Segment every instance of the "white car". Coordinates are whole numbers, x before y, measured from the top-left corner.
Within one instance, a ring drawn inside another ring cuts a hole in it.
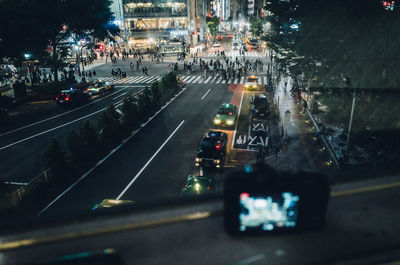
[[[214,48],[218,48],[221,47],[221,46],[219,42],[215,42],[213,45]]]
[[[238,42],[233,42],[232,45],[232,50],[238,50],[240,46]]]

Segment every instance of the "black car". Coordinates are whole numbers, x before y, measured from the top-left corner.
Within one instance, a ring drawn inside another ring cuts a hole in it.
[[[270,112],[270,105],[266,96],[267,95],[261,94],[257,94],[253,95],[250,101],[251,107],[251,112],[252,118],[265,118]]]
[[[228,141],[228,134],[224,132],[220,131],[213,131],[209,130],[202,140],[196,156],[195,163],[196,166],[207,166],[219,168],[222,168],[223,166],[226,154],[226,149]]]
[[[91,97],[90,96],[88,92],[84,90],[78,89],[71,87],[71,88],[67,90],[63,90],[59,92],[56,98],[56,103],[59,105],[66,105],[64,106],[71,105],[76,105],[83,104],[89,101]]]

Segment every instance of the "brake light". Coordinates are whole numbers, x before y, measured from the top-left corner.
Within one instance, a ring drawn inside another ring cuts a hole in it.
[[[67,101],[69,101],[69,95],[64,99]]]
[[[233,115],[233,113],[231,112],[229,112],[229,115]]]
[[[220,150],[222,145],[223,144],[218,143],[220,144],[218,144],[215,146],[216,150]]]
[[[185,185],[185,188],[188,188],[188,185]]]
[[[207,187],[207,190],[210,190],[210,187]]]
[[[56,97],[56,102],[58,99],[58,97]]]

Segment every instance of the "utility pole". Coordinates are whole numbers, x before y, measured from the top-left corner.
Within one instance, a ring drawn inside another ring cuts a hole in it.
[[[348,133],[346,145],[346,157],[348,154],[349,146],[350,136],[352,124],[354,114],[355,102],[356,96],[355,96],[356,94],[354,89],[353,96],[352,105],[349,124],[348,131]]]

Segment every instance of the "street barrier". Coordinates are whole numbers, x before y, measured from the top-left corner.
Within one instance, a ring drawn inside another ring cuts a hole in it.
[[[333,162],[334,162],[338,169],[340,169],[340,164],[335,154],[331,145],[326,139],[326,138],[315,119],[307,107],[305,110],[306,115],[309,117],[309,118],[312,123],[313,127],[313,128],[317,133],[322,142],[322,143],[328,152]]]

